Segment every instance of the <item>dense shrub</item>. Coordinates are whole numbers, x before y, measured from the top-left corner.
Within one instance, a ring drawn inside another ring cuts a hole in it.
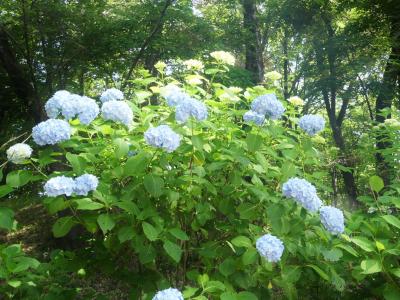
[[[51,121],[51,126],[38,125],[33,137],[37,145],[31,158],[21,165],[21,169],[7,174],[7,184],[1,187],[2,197],[30,181],[43,181],[43,203],[51,214],[70,211],[58,216],[52,230],[56,238],[64,237],[75,227],[82,226],[88,233],[88,247],[105,252],[108,257],[120,261],[113,271],[124,274],[132,289],[131,299],[160,299],[163,294],[183,295],[187,299],[215,299],[322,298],[326,299],[347,298],[361,294],[363,286],[373,289],[377,295],[396,295],[400,270],[396,258],[400,250],[392,230],[400,228],[400,220],[386,211],[387,207],[377,204],[379,214],[368,220],[360,213],[346,213],[345,229],[342,212],[332,207],[324,188],[324,153],[313,136],[322,129],[324,122],[320,117],[304,121],[303,130],[298,126],[299,107],[289,101],[285,103],[272,95],[275,91],[262,86],[241,90],[213,82],[229,70],[223,61],[214,61],[203,75],[201,69],[187,70],[185,83],[178,89],[168,84],[177,82],[160,67],[160,78],[142,79],[151,84],[151,92],[136,91],[132,98],[123,100],[115,90],[104,93],[102,115],[88,125],[78,122],[83,111],[79,100],[65,112],[63,104],[69,97],[65,92],[52,108],[53,115],[71,121]],[[371,184],[375,201],[385,201],[388,207],[398,204],[398,190],[376,198],[382,188],[374,178]],[[39,262],[29,258],[25,269],[37,270]],[[143,101],[155,96],[159,105],[142,106]],[[15,289],[19,288],[4,272],[0,275]],[[242,120],[247,110],[253,117]],[[146,86],[138,77],[134,84]],[[26,284],[34,279],[23,279]],[[377,275],[369,280],[370,274]]]

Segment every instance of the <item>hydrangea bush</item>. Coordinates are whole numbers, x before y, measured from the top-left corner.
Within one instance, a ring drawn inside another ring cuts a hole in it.
[[[282,100],[278,91],[265,86],[257,86],[244,91],[213,82],[214,74],[224,75],[227,65],[234,64],[234,58],[223,53],[212,53],[210,63],[203,68],[191,61],[187,76],[198,76],[203,84],[180,82],[160,71],[160,78],[146,78],[146,84],[152,84],[148,90],[139,87],[130,99],[116,89],[110,89],[101,94],[95,104],[101,106],[101,114],[89,122],[81,120],[81,109],[66,115],[63,107],[69,101],[79,106],[80,100],[70,100],[71,92],[59,91],[44,106],[50,118],[32,129],[32,140],[27,141],[34,149],[30,161],[35,167],[22,173],[14,172],[12,176],[24,176],[23,184],[40,179],[44,204],[52,215],[69,209],[70,215],[59,215],[53,227],[54,237],[65,237],[73,227],[81,227],[100,244],[111,259],[126,261],[126,269],[120,270],[136,280],[130,281],[135,299],[229,299],[306,298],[313,287],[321,285],[339,296],[346,286],[344,277],[350,271],[351,265],[335,262],[358,255],[352,246],[342,211],[332,206],[317,178],[325,175],[319,167],[324,158],[310,136],[302,134],[302,129],[312,136],[323,129],[323,118],[300,121],[295,117],[299,104]],[[298,126],[289,125],[281,119],[285,114]],[[141,105],[151,97],[157,100],[157,105]],[[10,184],[11,190],[20,185]],[[58,162],[64,162],[61,169]]]

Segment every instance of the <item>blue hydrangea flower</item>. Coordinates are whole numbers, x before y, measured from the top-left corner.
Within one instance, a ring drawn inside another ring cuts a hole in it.
[[[104,102],[101,109],[103,118],[106,120],[111,120],[116,122],[120,122],[130,128],[133,122],[133,113],[131,109],[127,103],[123,101],[112,100],[110,101]]]
[[[75,183],[73,179],[68,177],[62,176],[59,176],[52,178],[47,181],[44,186],[44,195],[51,197],[56,197],[62,195],[71,196],[74,190]]]
[[[124,98],[124,97],[123,93],[119,90],[115,88],[110,88],[103,92],[100,97],[101,102],[106,102],[116,100],[123,100]]]
[[[283,105],[277,98],[274,94],[265,94],[254,99],[251,105],[251,110],[257,113],[257,114],[266,115],[266,117],[272,119],[272,120],[277,119],[278,119],[282,116],[285,111],[285,109]]]
[[[257,125],[261,126],[264,122],[265,120],[265,116],[261,114],[259,114],[251,110],[249,111],[247,111],[243,116],[243,120],[246,122],[251,123],[251,122],[256,124]]]
[[[268,262],[276,262],[280,261],[282,254],[284,250],[284,246],[282,241],[276,237],[270,234],[267,234],[257,239],[256,243],[256,247],[260,255],[265,258]]]
[[[182,293],[178,290],[174,288],[170,288],[160,291],[158,291],[154,297],[153,296],[152,300],[184,300]]]
[[[67,91],[63,90],[59,90],[61,91],[57,91],[46,103],[45,106],[45,110],[49,118],[57,118],[61,111],[62,111],[62,107],[65,100],[69,98],[71,94]]]
[[[335,235],[340,234],[344,232],[344,218],[343,213],[341,210],[331,206],[324,206],[320,208],[320,218],[322,223],[326,230]]]
[[[35,143],[42,146],[45,145],[53,145],[61,142],[70,139],[71,133],[71,128],[68,122],[63,120],[55,119],[51,119],[44,121],[33,127],[32,132],[32,136]]]
[[[159,125],[161,126],[149,128],[144,134],[145,139],[148,144],[152,146],[165,149],[168,152],[172,152],[179,147],[181,137],[177,134],[167,125]]]
[[[89,124],[98,116],[99,112],[99,108],[95,100],[85,96],[82,96],[79,102],[79,108],[78,117],[81,123],[85,125]]]
[[[85,174],[76,178],[74,182],[75,182],[74,188],[73,190],[76,195],[80,195],[87,196],[87,195],[90,191],[94,191],[97,188],[99,181],[97,177],[91,174]]]
[[[322,202],[317,195],[316,188],[310,183],[307,180],[298,178],[291,178],[285,183],[284,183],[282,187],[283,195],[289,198],[292,198],[306,209],[311,212],[316,212],[322,206]]]
[[[167,101],[168,106],[173,107],[177,106],[180,103],[186,99],[190,97],[185,93],[177,86],[173,84],[169,84],[161,89],[160,93]]]
[[[305,132],[311,136],[312,136],[319,132],[323,130],[325,126],[325,121],[323,117],[319,115],[305,115],[300,118],[298,123],[299,127],[305,131]]]
[[[183,100],[176,106],[176,110],[175,115],[177,122],[182,123],[186,122],[190,117],[192,117],[199,121],[207,120],[208,114],[207,108],[205,104],[193,98],[188,97]]]

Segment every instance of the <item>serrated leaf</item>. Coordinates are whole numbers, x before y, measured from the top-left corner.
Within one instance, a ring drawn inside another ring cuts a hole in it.
[[[150,241],[154,241],[157,240],[159,232],[155,229],[155,227],[149,223],[145,222],[142,222],[142,225],[143,231],[145,235]]]
[[[372,259],[367,259],[369,260],[363,260],[360,265],[362,270],[363,270],[363,274],[371,274],[381,272],[382,268],[380,261]]]
[[[113,219],[110,215],[106,214],[100,214],[97,219],[97,223],[98,223],[100,228],[103,232],[103,234],[105,234],[113,229],[115,225],[115,223]]]
[[[325,260],[334,262],[339,261],[342,256],[343,256],[343,252],[340,250],[335,248],[330,250],[324,251],[322,252],[323,256],[324,256]]]
[[[392,215],[384,215],[386,216],[382,216],[382,217],[387,223],[400,229],[400,220],[396,217]]]
[[[53,226],[52,229],[54,237],[58,238],[66,235],[76,223],[73,218],[73,216],[68,216],[58,219],[56,222]]]
[[[163,247],[167,254],[177,263],[179,263],[180,259],[181,259],[182,251],[180,247],[176,244],[168,240],[164,242]]]
[[[151,174],[149,174],[144,177],[144,185],[146,189],[152,196],[157,197],[158,197],[163,193],[164,183],[163,179],[161,177]]]

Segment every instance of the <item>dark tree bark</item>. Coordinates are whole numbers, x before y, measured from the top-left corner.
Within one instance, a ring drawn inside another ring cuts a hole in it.
[[[122,83],[122,88],[126,87],[132,75],[132,73],[134,69],[137,65],[139,61],[143,56],[145,51],[150,44],[153,40],[156,35],[161,29],[163,26],[164,18],[166,14],[168,7],[173,4],[173,0],[166,0],[159,17],[152,30],[148,37],[144,40],[142,45],[141,46],[139,51],[133,59],[123,84]]]
[[[9,35],[1,23],[0,26],[0,63],[6,71],[10,80],[12,86],[17,97],[21,99],[28,108],[30,112],[31,116],[29,116],[29,120],[31,117],[36,124],[42,120],[42,112],[41,103],[39,98],[35,91],[31,81],[29,78],[30,76],[24,71],[22,67],[19,63],[16,56],[15,52],[11,45]]]
[[[393,20],[393,23],[391,27],[391,44],[392,42],[391,52],[385,67],[382,81],[378,97],[377,97],[375,110],[376,114],[376,122],[383,123],[387,118],[391,118],[390,110],[392,106],[394,98],[396,97],[396,92],[399,79],[398,77],[400,70],[399,63],[400,65],[400,20]],[[391,168],[384,158],[382,154],[383,151],[391,147],[391,143],[388,137],[384,134],[377,135],[376,145],[377,151],[376,158],[376,162],[378,174],[382,177],[386,185],[390,184],[390,180]],[[389,109],[389,114],[385,115],[381,114],[385,109]]]
[[[262,47],[260,44],[260,40],[258,30],[256,12],[256,4],[255,0],[242,0],[243,10],[243,23],[245,34],[246,59],[245,64],[245,68],[252,73],[255,82],[262,82],[264,77],[264,67],[262,53]]]
[[[355,179],[353,172],[354,163],[350,158],[345,143],[342,132],[342,125],[351,96],[343,97],[340,109],[336,116],[337,87],[336,62],[334,32],[329,19],[325,16],[322,17],[327,30],[328,38],[326,45],[322,45],[318,40],[314,42],[315,46],[316,60],[320,73],[323,74],[325,82],[321,86],[322,94],[330,125],[332,131],[333,139],[341,154],[339,158],[340,163],[347,169],[341,171],[345,189],[352,206],[358,205],[357,196],[357,189]]]

